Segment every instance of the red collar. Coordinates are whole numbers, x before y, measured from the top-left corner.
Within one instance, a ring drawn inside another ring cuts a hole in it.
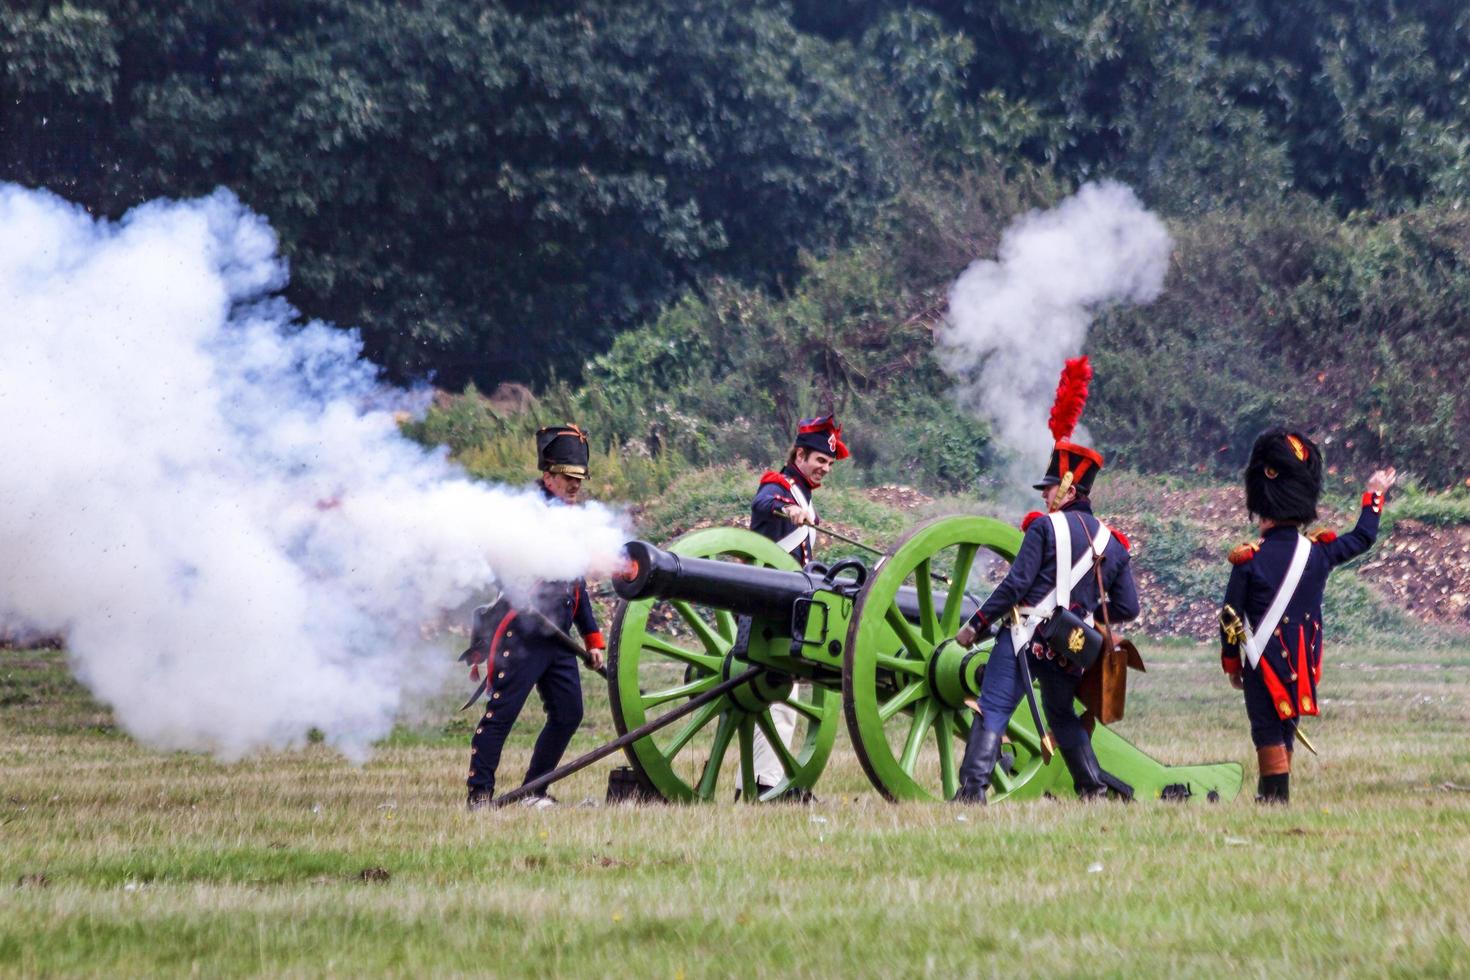
[[[776,484],[790,491],[798,484],[804,496],[810,499],[814,489],[804,477],[798,472],[794,472],[788,467],[779,472],[767,470],[760,476],[759,485]]]

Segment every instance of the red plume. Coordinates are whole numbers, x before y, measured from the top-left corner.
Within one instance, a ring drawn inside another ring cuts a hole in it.
[[[1054,439],[1058,441],[1069,439],[1079,421],[1088,395],[1088,386],[1093,373],[1086,355],[1066,361],[1060,378],[1055,400],[1050,416],[1049,426]]]

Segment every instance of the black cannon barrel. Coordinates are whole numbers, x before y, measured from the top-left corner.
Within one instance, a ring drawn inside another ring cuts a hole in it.
[[[714,559],[681,556],[641,541],[632,541],[626,547],[628,561],[625,571],[613,579],[615,591],[626,600],[657,598],[689,601],[728,610],[737,614],[784,620],[790,618],[794,601],[825,585],[822,577],[810,573],[767,568]]]
[[[614,589],[623,599],[634,600],[653,598],[683,600],[725,609],[735,613],[785,621],[790,619],[795,601],[819,588],[832,588],[832,584],[815,572],[779,570],[714,559],[680,556],[639,540],[626,545],[628,562],[624,572],[614,578]],[[898,607],[909,620],[918,621],[919,605],[917,592],[912,586],[900,588],[896,597]],[[981,605],[978,598],[967,592],[963,599],[960,623],[965,621]],[[948,588],[938,581],[933,585],[936,605],[942,606]],[[839,586],[848,581],[845,576],[837,581]]]

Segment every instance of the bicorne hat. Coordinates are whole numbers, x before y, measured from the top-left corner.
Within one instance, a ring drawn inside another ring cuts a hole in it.
[[[535,435],[539,470],[544,473],[562,474],[584,480],[588,476],[589,450],[587,432],[572,424],[540,428]]]
[[[1046,474],[1033,488],[1041,490],[1064,483],[1074,487],[1082,494],[1089,494],[1095,477],[1104,465],[1104,458],[1097,451],[1072,441],[1070,437],[1079,421],[1087,398],[1092,372],[1087,356],[1065,361],[1048,424],[1055,441]]]
[[[848,449],[841,439],[841,428],[832,413],[825,416],[800,420],[794,444],[795,448],[802,448],[828,454],[839,460],[848,458],[850,454]]]
[[[1309,524],[1317,518],[1317,504],[1321,493],[1323,465],[1322,456],[1317,446],[1299,431],[1282,427],[1275,427],[1260,434],[1255,441],[1245,472],[1246,503],[1250,513],[1279,522]]]

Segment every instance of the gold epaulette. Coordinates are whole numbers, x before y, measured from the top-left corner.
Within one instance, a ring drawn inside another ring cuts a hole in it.
[[[1240,565],[1250,561],[1254,558],[1259,549],[1259,543],[1243,543],[1230,551],[1228,559],[1232,565]]]
[[[1335,530],[1324,528],[1320,528],[1307,535],[1314,543],[1329,543],[1336,540],[1337,534]]]

